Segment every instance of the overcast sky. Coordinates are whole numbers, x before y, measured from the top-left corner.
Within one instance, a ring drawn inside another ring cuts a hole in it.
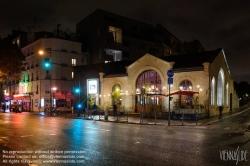
[[[181,41],[190,41],[195,39],[199,40],[207,51],[219,48],[223,48],[227,59],[232,77],[236,82],[247,81],[250,83],[250,41],[250,1],[222,0],[133,0],[72,0],[68,1],[64,0],[14,0],[15,2],[8,0],[1,0],[0,5],[0,36],[3,38],[10,34],[12,29],[20,29],[26,31],[28,26],[33,26],[35,21],[36,31],[53,31],[59,22],[61,25],[60,29],[65,31],[69,28],[71,32],[75,32],[75,25],[98,8],[133,19],[155,25],[159,23],[161,24]]]

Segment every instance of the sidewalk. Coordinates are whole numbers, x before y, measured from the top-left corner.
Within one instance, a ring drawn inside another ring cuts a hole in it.
[[[77,119],[92,120],[104,122],[123,123],[132,124],[151,125],[162,125],[167,126],[168,124],[168,119],[162,119],[146,118],[140,119],[140,118],[139,114],[135,114],[132,116],[126,116],[120,117],[118,121],[116,117],[112,116],[108,116],[108,120],[105,120],[103,115],[99,121],[99,115],[95,115],[94,118],[85,116],[82,114],[80,114],[79,118],[77,114],[66,114],[66,117],[63,113],[61,114],[56,116],[50,115],[47,117],[63,117],[73,119]],[[222,117],[216,116],[196,121],[194,120],[170,120],[170,125],[173,126],[199,126],[209,125],[217,122],[234,116],[242,113],[246,111],[250,110],[250,106],[245,106],[240,108],[229,113],[226,113],[221,116]],[[43,111],[39,113],[37,112],[33,112],[33,114],[46,116]]]
[[[244,106],[237,110],[235,110],[231,112],[223,114],[221,117],[217,116],[212,117],[200,120],[197,121],[197,124],[195,120],[189,121],[191,120],[183,120],[185,121],[179,120],[170,120],[170,125],[175,126],[183,126],[181,125],[188,126],[195,126],[196,124],[199,126],[205,125],[209,125],[217,122],[234,116],[242,113],[248,110],[250,110],[250,107],[248,106]],[[117,121],[117,117],[109,116],[107,122],[123,123],[134,124],[153,125],[168,125],[168,119],[162,119],[146,118],[140,119],[140,117],[128,116],[128,120],[124,119],[126,118],[121,118],[118,120]],[[98,117],[97,115],[95,118],[95,120],[99,121],[99,115]],[[102,119],[100,121],[104,121],[106,120]]]

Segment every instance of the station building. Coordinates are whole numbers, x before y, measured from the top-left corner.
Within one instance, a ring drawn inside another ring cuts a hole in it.
[[[170,112],[176,112],[183,110],[190,113],[197,111],[205,117],[209,117],[219,115],[219,106],[222,106],[223,110],[222,113],[230,112],[239,107],[239,100],[235,91],[233,80],[231,77],[230,70],[223,49],[219,49],[212,51],[199,52],[165,57],[157,57],[151,54],[146,54],[137,60],[131,61],[121,61],[80,66],[76,66],[75,71],[78,79],[75,83],[79,81],[84,92],[95,97],[95,102],[100,105],[105,109],[105,104],[115,105],[114,100],[110,97],[114,91],[119,90],[121,95],[118,103],[121,109],[132,112],[141,112],[143,108],[147,117],[156,112],[158,116],[162,116],[164,112],[168,112],[169,104],[169,96],[171,97],[170,106]],[[174,71],[173,84],[169,85],[167,73],[171,69]],[[196,99],[198,99],[198,104],[203,106],[201,110],[193,108]],[[144,86],[147,95],[142,95],[141,90]]]

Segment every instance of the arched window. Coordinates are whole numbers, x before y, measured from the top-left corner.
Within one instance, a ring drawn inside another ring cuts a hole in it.
[[[215,102],[215,79],[213,76],[211,84],[211,105],[214,106]]]
[[[192,100],[193,96],[184,95],[180,95],[180,106],[191,106],[192,104]],[[192,90],[193,88],[191,81],[187,80],[184,80],[180,82],[179,87],[180,90]]]
[[[151,90],[153,91],[156,90],[160,90],[162,89],[161,80],[160,76],[159,75],[156,71],[152,70],[147,70],[140,74],[138,78],[137,77],[136,86],[138,90],[139,88],[139,91],[142,87],[149,88],[145,90],[149,90],[147,91]]]
[[[229,84],[227,82],[226,87],[226,106],[228,106],[229,102]]]
[[[183,80],[179,85],[180,90],[192,90],[193,86],[192,88],[192,83],[188,80]]]
[[[217,90],[217,106],[223,106],[224,102],[224,73],[223,69],[220,69],[219,73],[218,74]]]
[[[141,88],[145,88],[146,93],[161,93],[162,89],[162,82],[160,76],[156,71],[152,70],[146,70],[138,76],[136,83],[136,93],[140,93],[141,89]],[[148,102],[150,102],[153,104],[157,104],[157,105],[161,103],[161,97],[157,96],[152,96],[150,99],[150,101],[148,100],[146,101],[145,99],[144,103],[148,104]],[[138,103],[143,104],[143,100],[142,100],[141,96],[138,95],[136,101]]]

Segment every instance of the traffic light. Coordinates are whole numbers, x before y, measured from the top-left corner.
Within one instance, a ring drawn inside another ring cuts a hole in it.
[[[80,89],[78,87],[76,88],[75,89],[75,93],[80,93]]]
[[[78,104],[77,106],[79,109],[82,108],[82,104]]]
[[[50,68],[51,64],[50,59],[49,58],[45,58],[44,61],[44,66],[46,69]]]

